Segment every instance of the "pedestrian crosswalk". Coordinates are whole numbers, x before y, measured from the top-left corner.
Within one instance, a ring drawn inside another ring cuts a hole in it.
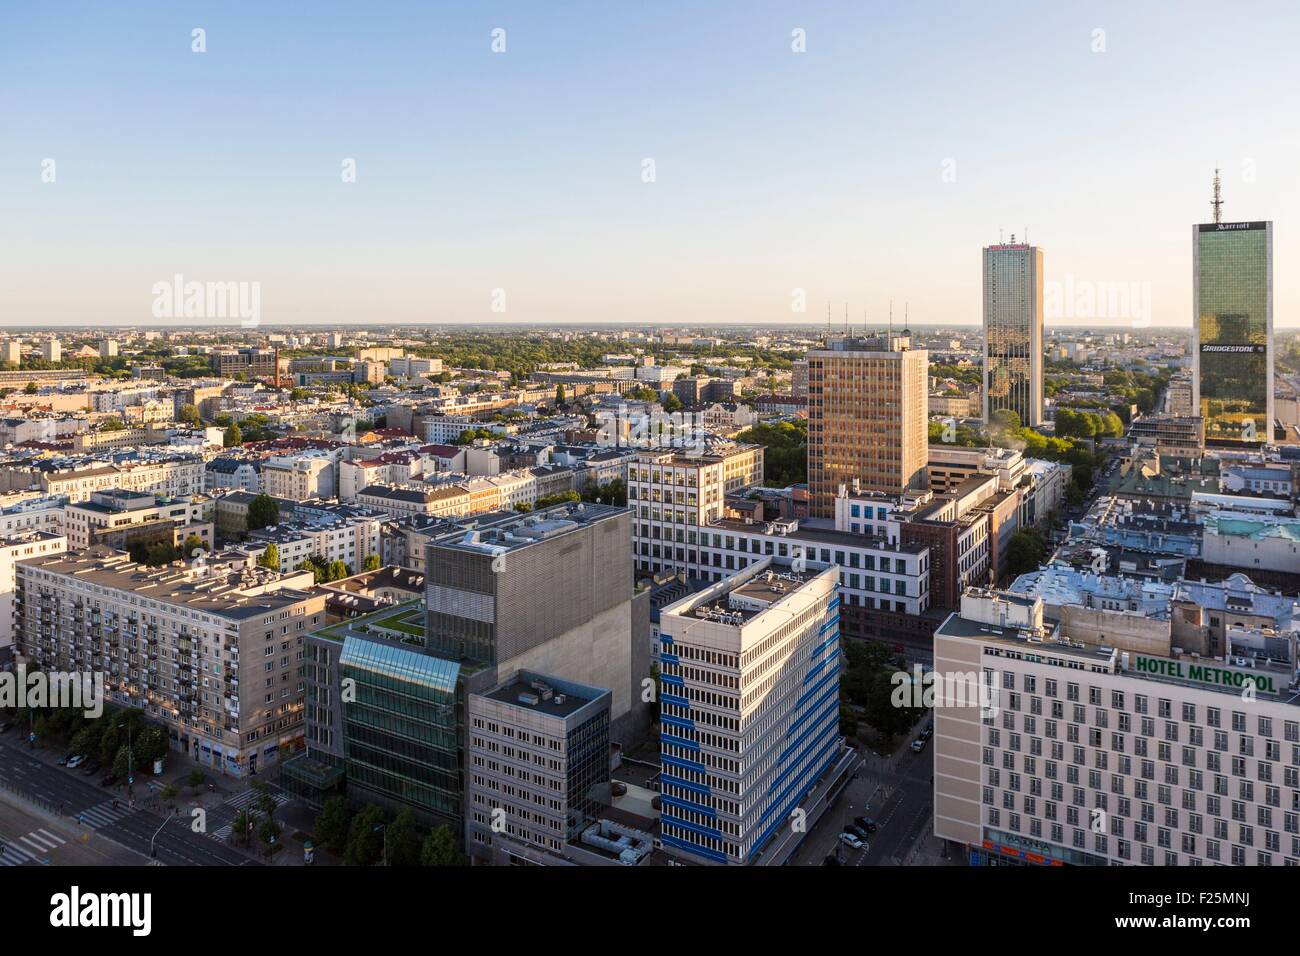
[[[66,840],[42,828],[29,833],[13,840],[5,840],[3,849],[0,853],[0,866],[38,865],[48,860],[51,851],[66,843]]]
[[[126,801],[119,800],[115,807],[113,801],[109,800],[78,812],[76,818],[80,824],[97,829],[108,826],[132,812]]]
[[[227,842],[231,836],[234,817],[243,811],[257,812],[260,799],[262,795],[259,791],[250,788],[224,802],[221,809],[222,816],[229,814],[230,818],[221,826],[209,832],[208,836],[220,842]],[[267,791],[275,802],[277,809],[291,802],[293,798],[280,791]]]

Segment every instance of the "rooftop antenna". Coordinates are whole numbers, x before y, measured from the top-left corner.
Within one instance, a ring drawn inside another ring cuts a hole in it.
[[[1024,230],[1024,241],[1027,246],[1029,243],[1029,238],[1028,227],[1026,226]]]
[[[892,299],[891,297],[889,308],[889,334],[888,336],[891,341],[893,336],[892,331]]]
[[[1211,202],[1213,213],[1213,221],[1216,225],[1222,222],[1222,209],[1220,169],[1216,166],[1213,184],[1213,198]]]
[[[827,307],[827,332],[829,337],[831,330],[831,305],[830,300],[828,300]]]
[[[849,324],[849,306],[847,302],[845,305],[845,332],[846,338],[849,334],[850,329]]]
[[[1004,244],[1004,231],[1002,227],[999,227],[999,243],[1000,245]]]

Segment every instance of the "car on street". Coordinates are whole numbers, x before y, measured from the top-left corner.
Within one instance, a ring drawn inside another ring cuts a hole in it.
[[[868,840],[869,833],[864,829],[854,824],[844,826],[844,832],[852,833],[856,837],[864,842]]]
[[[8,721],[3,721],[5,722],[0,722],[0,734],[8,732],[12,727],[12,723]]]
[[[77,755],[74,753],[69,753],[60,758],[58,762],[60,766],[65,766]]]
[[[823,866],[841,866],[843,865],[837,856],[833,853],[827,855],[823,861]]]
[[[854,821],[855,825],[862,830],[868,833],[874,833],[878,828],[878,824],[872,818],[864,816],[857,816]]]
[[[845,831],[840,834],[839,838],[841,842],[847,845],[854,850],[862,849],[867,845],[859,837],[852,833]]]
[[[92,776],[100,770],[100,764],[96,761],[90,760],[83,765],[81,769],[82,774],[86,776]]]
[[[84,763],[87,758],[85,755],[76,755],[67,761],[67,767],[70,769],[74,769]]]
[[[921,753],[925,748],[926,743],[924,739],[918,738],[911,743],[911,750],[915,753]]]
[[[107,787],[116,783],[117,779],[116,775],[112,773],[109,773],[102,778],[100,782],[100,787]]]
[[[928,741],[933,734],[933,727],[927,727],[922,730],[920,735],[920,739],[924,741]]]

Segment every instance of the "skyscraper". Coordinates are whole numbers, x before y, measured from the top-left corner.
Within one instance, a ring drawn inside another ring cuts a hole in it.
[[[1273,416],[1273,368],[1272,223],[1268,221],[1224,223],[1220,219],[1219,181],[1215,177],[1214,222],[1193,226],[1193,342],[1193,398],[1196,414],[1203,417],[1206,442],[1259,443],[1270,441]]]
[[[987,424],[992,413],[1005,408],[1015,412],[1023,425],[1033,427],[1042,423],[1043,390],[1043,256],[1040,248],[1016,242],[1013,234],[1011,243],[986,246],[983,251],[983,419]]]
[[[824,347],[808,352],[808,470],[811,516],[834,518],[837,489],[858,479],[860,489],[894,495],[927,487],[928,435],[928,351],[912,348],[909,331],[894,335],[830,338]]]

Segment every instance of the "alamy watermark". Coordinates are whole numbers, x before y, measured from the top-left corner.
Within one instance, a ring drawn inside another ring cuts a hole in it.
[[[1128,321],[1135,327],[1149,327],[1152,317],[1152,286],[1150,282],[1140,281],[1123,282],[1080,280],[1067,272],[1064,282],[1052,280],[1044,283],[1044,314],[1046,319],[1083,320],[1105,319]]]
[[[60,672],[28,671],[25,665],[20,663],[13,670],[0,672],[0,707],[13,709],[24,708],[34,709],[55,708],[81,709],[86,718],[99,718],[103,713],[105,696],[103,672]]]
[[[703,455],[707,449],[708,430],[705,424],[705,412],[666,412],[656,405],[647,411],[631,410],[621,402],[616,411],[600,410],[596,416],[598,428],[597,443],[604,447],[623,447],[649,449],[678,449],[694,455]]]
[[[924,671],[918,663],[911,671],[896,671],[890,677],[894,689],[891,695],[891,704],[895,707],[913,709],[942,707],[959,708],[978,708],[985,719],[995,718],[999,711],[999,689],[986,672],[955,672],[945,673],[934,670]]]
[[[161,319],[238,319],[242,327],[254,327],[260,325],[261,315],[260,307],[261,297],[260,282],[235,281],[219,282],[187,281],[182,274],[175,274],[171,281],[159,281],[152,286],[152,316]]]

